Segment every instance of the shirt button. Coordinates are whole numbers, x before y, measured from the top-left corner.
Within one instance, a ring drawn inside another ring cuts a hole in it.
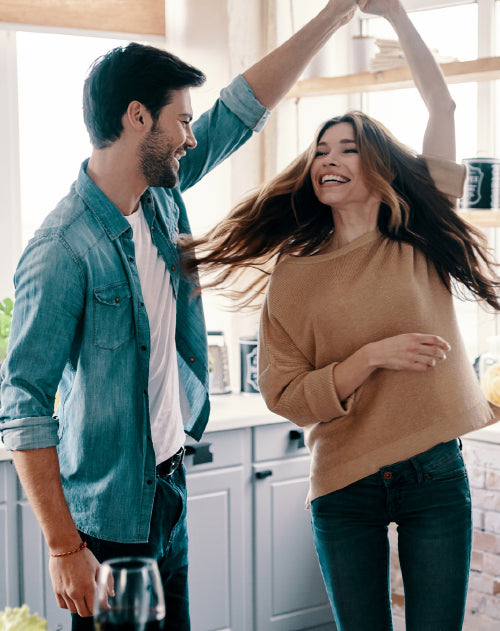
[[[147,346],[143,345],[142,344],[141,349],[142,351],[146,351],[147,350]]]
[[[173,272],[176,268],[176,266],[174,265],[173,266],[172,264],[171,269]]]
[[[115,297],[115,302],[117,303],[121,302],[120,301],[119,297]]]
[[[195,360],[195,359],[194,357],[190,357],[189,360],[192,364]]]
[[[134,262],[134,257],[130,256],[129,259],[130,262]]]
[[[144,307],[144,302],[141,302],[140,305],[142,307]]]
[[[155,230],[155,226],[152,226],[151,229],[151,231],[154,231]]]
[[[152,485],[153,481],[152,483],[152,480],[148,480],[145,482],[149,485]]]
[[[385,480],[389,480],[392,479],[393,473],[389,471],[386,471],[383,476]]]

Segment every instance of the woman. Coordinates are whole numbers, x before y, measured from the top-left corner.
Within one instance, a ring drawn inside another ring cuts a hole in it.
[[[259,354],[260,389],[270,409],[303,427],[312,458],[309,496],[316,549],[339,631],[392,630],[389,578],[388,523],[398,523],[400,564],[405,588],[406,628],[412,631],[459,631],[463,622],[471,549],[471,508],[469,487],[458,436],[499,419],[499,408],[490,405],[483,396],[461,340],[453,308],[452,290],[460,288],[500,311],[496,290],[499,284],[482,235],[455,214],[455,199],[461,196],[465,170],[455,163],[454,106],[441,71],[397,0],[361,0],[361,9],[386,17],[395,29],[429,116],[421,157],[399,144],[382,125],[358,112],[329,120],[322,126],[312,147],[270,183],[240,205],[205,238],[187,245],[194,265],[221,272],[212,284],[229,283],[249,264],[264,271],[245,290],[257,294],[267,282],[267,272],[273,269],[262,312]]]

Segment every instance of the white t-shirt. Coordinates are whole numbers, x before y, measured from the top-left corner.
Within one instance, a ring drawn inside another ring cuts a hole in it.
[[[126,217],[132,227],[136,261],[146,310],[148,314],[150,333],[149,396],[150,419],[152,438],[157,464],[167,459],[177,452],[185,441],[179,393],[179,379],[175,340],[176,318],[176,304],[169,273],[165,264],[151,238],[151,234],[141,206],[136,212]]]

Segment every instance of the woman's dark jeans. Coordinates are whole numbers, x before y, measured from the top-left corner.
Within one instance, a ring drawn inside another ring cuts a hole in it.
[[[390,588],[390,562],[388,528],[390,522],[397,522],[399,557],[404,586],[406,625],[407,631],[461,631],[463,622],[469,572],[472,538],[471,499],[467,475],[458,440],[454,440],[437,446],[408,460],[384,467],[380,471],[342,489],[316,499],[312,502],[311,509],[314,539],[327,591],[339,631],[392,631]]]
[[[165,594],[166,614],[164,631],[190,631],[188,588],[188,544],[186,514],[186,484],[184,467],[182,465],[168,478],[157,478],[157,484],[148,542],[141,544],[128,544],[105,541],[81,533],[82,539],[87,541],[89,549],[93,552],[99,562],[112,558],[126,556],[143,556],[157,559]],[[93,617],[83,618],[77,615],[72,615],[72,631],[94,631]]]

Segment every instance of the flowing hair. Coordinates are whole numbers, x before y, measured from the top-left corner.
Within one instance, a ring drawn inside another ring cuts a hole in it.
[[[318,253],[331,238],[335,229],[331,208],[319,201],[314,193],[310,172],[319,141],[328,128],[346,122],[352,126],[366,184],[369,190],[380,196],[381,202],[378,217],[378,228],[382,234],[392,240],[408,243],[420,249],[433,264],[446,287],[464,298],[471,294],[500,311],[497,291],[500,281],[494,270],[496,263],[488,251],[487,242],[482,232],[462,219],[457,213],[453,202],[436,188],[424,160],[394,138],[382,124],[360,112],[350,112],[342,116],[330,119],[321,126],[313,143],[277,176],[252,193],[232,210],[229,215],[202,237],[181,236],[180,241],[183,251],[183,266],[187,273],[205,272],[203,288],[217,288],[235,301],[236,307],[256,305],[265,291],[271,273],[282,253],[309,256]]]

